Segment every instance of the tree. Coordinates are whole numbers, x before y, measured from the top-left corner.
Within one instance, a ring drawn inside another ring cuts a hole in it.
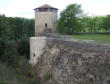
[[[79,20],[82,15],[81,5],[76,4],[72,4],[68,6],[67,7],[67,8],[61,12],[60,19],[58,21],[58,30],[60,33],[67,34],[73,34],[71,33],[80,31],[80,29]]]
[[[12,39],[18,40],[19,39],[26,37],[30,37],[34,35],[34,19],[28,19],[17,17],[14,18],[10,17],[8,19],[12,28],[12,32],[11,30],[12,34],[11,32],[12,36],[11,34]]]
[[[103,17],[101,16],[89,17],[85,16],[87,17],[84,17],[80,19],[81,29],[83,32],[99,32],[103,29],[99,26],[103,23],[102,22]]]
[[[12,40],[8,42],[7,43],[6,47],[8,48],[5,48],[4,53],[2,59],[2,61],[10,65],[11,66],[16,67],[19,62],[20,57],[17,49],[18,45],[17,47],[17,42],[13,40]]]
[[[29,58],[29,37],[33,36],[34,34],[34,19],[28,19],[17,17],[5,17],[5,15],[0,15],[0,61],[4,61],[2,62],[6,61],[11,64],[12,63],[13,65],[13,63],[18,61],[15,59],[19,57],[19,55],[21,56],[25,56],[23,57]],[[12,61],[13,60],[15,61]]]
[[[110,31],[110,15],[107,16],[103,19],[102,28],[104,28],[105,31]]]
[[[0,15],[0,38],[3,37],[9,37],[10,33],[11,26],[10,25],[6,17],[4,16],[6,15]]]
[[[18,42],[18,51],[21,56],[25,56],[28,60],[29,58],[29,54],[30,56],[29,49],[29,38],[22,38],[24,39],[20,39]]]

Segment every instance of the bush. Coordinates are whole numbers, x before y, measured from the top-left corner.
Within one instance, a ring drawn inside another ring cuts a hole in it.
[[[18,51],[21,56],[25,56],[28,60],[30,55],[29,51],[30,53],[29,44],[29,39],[27,38],[22,38],[24,39],[20,39],[18,42]]]
[[[16,67],[19,61],[19,59],[20,57],[17,49],[18,45],[17,47],[17,42],[15,41],[11,41],[7,42],[6,48],[5,48],[2,61],[8,64],[9,66]]]

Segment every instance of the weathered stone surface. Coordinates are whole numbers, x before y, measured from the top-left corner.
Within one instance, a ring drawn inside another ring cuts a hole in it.
[[[31,37],[30,40],[30,60],[29,61],[32,66],[33,66],[37,63],[38,57],[40,57],[43,52],[43,48],[45,47],[46,43],[46,37]]]
[[[56,26],[57,16],[57,12],[54,12],[44,11],[42,12],[35,12],[35,35],[36,37],[39,33],[40,34],[44,33],[46,28],[45,29],[45,24],[47,24],[47,29],[49,29],[51,33],[54,32],[55,34],[56,30]]]
[[[108,45],[100,45],[88,43],[83,43],[72,40],[63,39],[59,38],[46,38],[46,44],[42,51],[42,53],[39,58],[38,56],[38,60],[36,64],[33,68],[35,69],[36,73],[36,74],[38,78],[39,79],[38,84],[110,84],[110,55],[109,53],[105,53],[105,50],[110,50],[110,46]]]

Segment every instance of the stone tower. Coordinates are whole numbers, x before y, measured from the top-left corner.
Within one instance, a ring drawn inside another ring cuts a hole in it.
[[[35,11],[35,36],[38,36],[43,33],[55,33],[56,31],[56,27],[57,15],[58,9],[46,4],[44,5],[34,9]]]

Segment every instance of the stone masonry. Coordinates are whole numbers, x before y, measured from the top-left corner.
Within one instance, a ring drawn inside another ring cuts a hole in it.
[[[45,37],[46,43],[42,50],[42,54],[38,57],[36,63],[33,67],[33,68],[36,72],[37,79],[36,79],[38,84],[110,84],[110,52],[105,52],[110,50],[110,45],[106,45],[87,43],[79,42],[75,40],[65,39],[59,38]],[[42,37],[41,39],[43,39]]]
[[[57,17],[57,13],[58,9],[46,4],[44,4],[44,5],[39,7],[33,10],[35,10],[35,36],[38,36],[43,33],[55,33],[56,31],[56,27]]]

